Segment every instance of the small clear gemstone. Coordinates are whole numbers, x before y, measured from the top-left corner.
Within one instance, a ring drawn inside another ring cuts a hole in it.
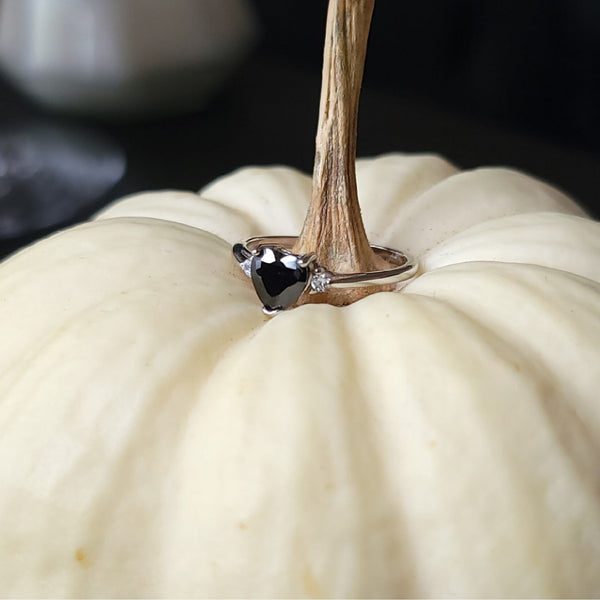
[[[314,291],[319,292],[324,292],[328,287],[331,281],[329,276],[325,273],[321,273],[317,272],[312,275],[311,282],[311,286]]]
[[[240,266],[245,274],[249,277],[251,277],[251,258],[249,258],[240,263]]]

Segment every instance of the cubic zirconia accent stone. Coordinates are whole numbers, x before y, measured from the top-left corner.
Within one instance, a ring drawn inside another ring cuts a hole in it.
[[[249,258],[240,263],[240,266],[245,274],[249,277],[251,277],[251,258]]]
[[[330,282],[330,278],[327,274],[323,273],[313,273],[311,280],[311,285],[312,289],[316,292],[324,292],[329,286]]]

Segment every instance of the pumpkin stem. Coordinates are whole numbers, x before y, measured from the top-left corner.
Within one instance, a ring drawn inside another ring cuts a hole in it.
[[[333,272],[348,273],[390,268],[389,264],[371,250],[363,224],[358,199],[355,168],[358,106],[371,19],[375,0],[330,0],[327,19],[319,119],[313,177],[312,197],[303,228],[294,248],[296,254],[315,253],[320,264]],[[364,288],[333,289],[321,294],[303,296],[300,302],[325,302],[336,305],[346,305],[383,288]]]

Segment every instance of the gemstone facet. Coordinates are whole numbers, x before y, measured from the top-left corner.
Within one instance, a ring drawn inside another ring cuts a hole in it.
[[[298,257],[292,254],[281,251],[277,248],[263,247],[258,254],[254,255],[251,260],[251,278],[258,296],[267,310],[271,311],[284,310],[295,303],[307,287],[309,278],[309,269],[298,264]]]
[[[312,289],[316,292],[325,292],[329,286],[331,280],[330,276],[326,273],[317,271],[313,273],[311,280],[311,285]]]
[[[249,277],[251,277],[251,258],[248,258],[239,263],[241,268],[245,274]]]

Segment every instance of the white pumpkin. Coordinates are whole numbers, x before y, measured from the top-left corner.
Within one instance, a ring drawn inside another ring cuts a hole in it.
[[[9,596],[193,597],[592,596],[600,592],[600,228],[559,190],[507,168],[461,172],[438,157],[392,155],[358,162],[359,193],[369,240],[419,255],[424,272],[400,292],[375,294],[345,308],[309,304],[266,319],[251,285],[231,256],[231,243],[252,235],[299,233],[310,194],[310,177],[288,168],[245,168],[210,185],[200,193],[166,192],[139,194],[109,207],[98,219],[52,236],[8,259],[0,268],[0,593]]]

